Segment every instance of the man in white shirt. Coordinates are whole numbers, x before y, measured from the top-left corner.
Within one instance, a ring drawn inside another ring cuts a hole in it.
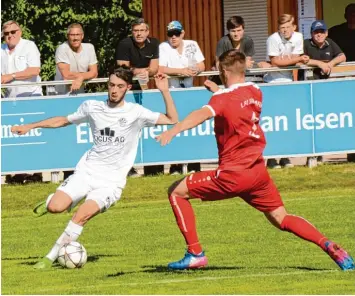
[[[1,45],[1,84],[8,84],[31,83],[41,82],[41,79],[39,75],[41,63],[40,62],[40,54],[38,49],[34,42],[21,38],[22,32],[20,25],[16,22],[11,20],[4,23],[2,27],[2,32],[5,42],[5,43]],[[41,96],[42,94],[42,90],[41,86],[37,86],[24,86],[7,88],[5,92],[5,97],[9,98],[14,97]]]
[[[99,213],[105,211],[112,205],[120,199],[122,190],[125,186],[127,174],[134,162],[136,155],[141,129],[148,126],[174,124],[178,121],[178,115],[172,98],[169,91],[167,77],[163,74],[156,75],[155,80],[157,86],[161,92],[166,106],[166,114],[151,111],[138,104],[126,102],[124,98],[127,91],[131,89],[133,74],[129,68],[125,66],[113,71],[109,76],[108,89],[108,101],[100,101],[88,100],[82,103],[76,112],[65,117],[55,117],[34,123],[12,127],[12,132],[21,135],[25,134],[30,130],[36,128],[55,128],[86,122],[90,124],[94,140],[93,147],[85,153],[77,165],[75,172],[60,185],[55,193],[48,196],[47,200],[40,203],[35,207],[34,212],[39,216],[48,212],[55,213],[60,213],[72,208],[86,196],[85,202],[81,204],[63,233],[56,242],[51,251],[33,267],[37,269],[49,269],[57,258],[60,247],[65,243],[77,240],[81,233],[85,224],[93,217]]]
[[[294,17],[288,14],[284,14],[279,17],[278,21],[279,31],[271,35],[267,40],[267,59],[269,59],[272,66],[281,67],[293,66],[299,63],[306,64],[309,62],[309,56],[303,55],[303,36],[300,32],[295,32],[296,26],[294,23]],[[264,81],[269,83],[286,82],[293,82],[293,70],[281,71],[270,72],[264,76]],[[291,163],[289,158],[281,158],[279,165],[275,159],[268,159],[267,164],[269,168],[293,167],[293,164]],[[266,62],[263,66],[269,67],[271,65]]]
[[[74,80],[71,86],[69,85],[59,85],[55,87],[56,94],[84,93],[83,81],[96,78],[98,74],[97,59],[94,47],[91,43],[82,43],[84,36],[84,32],[82,27],[79,23],[74,23],[69,26],[67,30],[67,41],[63,43],[57,48],[55,56],[56,68],[56,73],[55,80]]]
[[[160,44],[159,49],[159,71],[171,75],[180,75],[185,77],[169,79],[169,86],[173,88],[188,87],[193,87],[193,80],[192,76],[196,76],[200,72],[205,70],[204,57],[196,41],[190,40],[184,40],[185,32],[182,25],[179,21],[171,21],[167,27],[167,32],[168,40]]]

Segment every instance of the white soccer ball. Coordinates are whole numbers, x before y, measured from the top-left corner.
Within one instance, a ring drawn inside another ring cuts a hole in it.
[[[59,252],[58,261],[61,266],[71,269],[84,267],[83,266],[87,261],[87,254],[86,250],[83,245],[82,245],[78,242],[71,242],[66,244],[65,244],[60,248]]]

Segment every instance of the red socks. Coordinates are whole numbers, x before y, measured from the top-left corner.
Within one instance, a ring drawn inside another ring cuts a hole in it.
[[[304,218],[293,215],[287,214],[281,224],[281,228],[282,230],[290,232],[303,239],[314,243],[321,247],[325,251],[325,243],[328,239],[321,233],[310,223],[306,220]]]
[[[189,252],[196,255],[202,252],[202,248],[198,240],[198,236],[197,235],[195,217],[193,209],[189,201],[179,196],[171,195],[169,199],[171,205],[179,228],[181,232],[185,239]]]

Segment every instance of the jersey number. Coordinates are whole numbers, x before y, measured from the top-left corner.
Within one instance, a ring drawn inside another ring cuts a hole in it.
[[[253,124],[252,129],[253,130],[249,131],[249,135],[252,137],[259,139],[260,137],[260,135],[258,135],[255,133],[257,130],[257,123],[259,122],[259,118],[256,115],[254,111],[252,114],[251,122],[252,120]]]

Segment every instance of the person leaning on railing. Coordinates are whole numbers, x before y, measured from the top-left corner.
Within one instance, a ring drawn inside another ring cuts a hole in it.
[[[304,53],[310,57],[309,62],[306,64],[309,66],[314,66],[319,67],[313,70],[313,76],[308,76],[307,74],[307,79],[327,79],[332,71],[333,67],[341,63],[346,61],[346,56],[337,44],[331,39],[327,38],[328,34],[328,30],[326,25],[324,21],[320,20],[317,20],[312,23],[311,28],[311,39],[304,40]],[[323,157],[318,155],[317,160],[318,164],[323,162]],[[307,159],[307,164],[308,166],[311,158],[309,156]],[[303,71],[298,72],[302,74]]]
[[[308,55],[303,55],[304,52],[303,47],[303,36],[300,32],[296,32],[296,27],[293,16],[288,14],[282,14],[278,20],[278,26],[279,30],[267,38],[267,58],[270,59],[270,63],[258,63],[259,67],[271,67],[269,66],[284,67],[299,64],[299,63],[304,64],[308,63],[309,59]],[[283,82],[293,82],[293,74],[291,70],[289,71],[284,71],[276,72],[278,71],[268,72],[264,77],[264,81],[268,83]],[[268,159],[267,164],[269,168],[293,167],[293,164],[291,163],[289,158],[281,158],[280,163],[277,163],[276,159]]]

